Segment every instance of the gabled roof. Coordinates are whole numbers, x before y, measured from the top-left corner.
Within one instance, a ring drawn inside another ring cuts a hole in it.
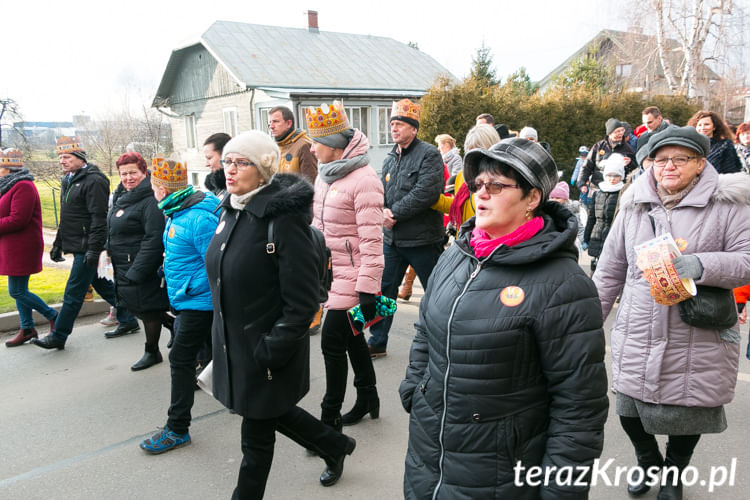
[[[154,102],[167,98],[178,72],[184,51],[202,44],[243,88],[330,89],[414,91],[423,92],[430,88],[437,76],[443,74],[453,77],[449,71],[428,55],[403,43],[384,37],[328,32],[312,32],[307,29],[287,28],[216,20],[200,37],[198,41],[173,51],[164,73]]]
[[[650,47],[656,48],[656,36],[635,32],[627,32],[605,29],[600,32],[583,46],[539,81],[540,88],[545,88],[556,77],[564,72],[576,60],[586,55],[591,50],[596,53],[605,41],[609,41],[622,53],[627,53]],[[682,54],[674,51],[679,47],[678,41],[671,39],[666,39],[666,46],[675,56],[672,63],[678,66],[682,64]],[[721,78],[704,64],[701,69],[702,76],[709,80],[716,80]],[[655,64],[653,69],[658,77],[663,78],[664,74],[661,64]]]

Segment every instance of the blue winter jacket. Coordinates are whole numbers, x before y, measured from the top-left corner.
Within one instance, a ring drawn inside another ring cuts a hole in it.
[[[163,237],[165,251],[164,270],[170,304],[176,311],[189,310],[209,311],[213,308],[205,265],[205,257],[207,249],[217,227],[219,214],[217,210],[219,199],[211,193],[197,192],[184,201],[183,209],[167,217]]]

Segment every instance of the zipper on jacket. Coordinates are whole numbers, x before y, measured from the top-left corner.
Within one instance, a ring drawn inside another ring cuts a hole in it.
[[[326,191],[323,197],[321,208],[320,219],[321,223],[322,231],[325,235],[325,221],[324,216],[325,206],[327,198],[328,193],[330,189],[331,185],[327,185]]]
[[[272,374],[270,368],[267,368],[267,380],[270,381],[272,380]]]
[[[464,286],[463,290],[455,300],[452,307],[447,323],[446,354],[446,369],[443,384],[443,409],[440,423],[439,442],[440,446],[439,469],[439,478],[433,493],[432,500],[436,499],[443,480],[443,465],[445,453],[444,444],[444,433],[447,414],[447,392],[448,380],[451,367],[450,347],[451,341],[451,326],[458,303],[465,294],[473,280],[475,279],[481,269],[483,261],[478,261],[477,265]]]
[[[356,267],[355,266],[353,259],[352,247],[348,239],[346,240],[345,241],[345,247],[348,253],[352,267]]]

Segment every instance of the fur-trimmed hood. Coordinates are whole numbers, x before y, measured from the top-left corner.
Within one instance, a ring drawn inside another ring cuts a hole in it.
[[[268,186],[257,193],[247,204],[244,209],[259,218],[274,218],[283,215],[303,215],[312,221],[312,204],[314,192],[312,185],[299,175],[278,173],[273,176]],[[231,205],[229,195],[223,200],[222,205],[225,209],[230,211],[234,210]]]
[[[710,201],[737,204],[750,205],[750,176],[744,173],[718,174],[714,167],[708,162],[696,185],[679,205],[704,206]],[[632,207],[638,204],[644,204],[661,203],[656,190],[656,182],[652,168],[643,175],[639,176],[630,188],[623,193],[620,202],[621,209]]]

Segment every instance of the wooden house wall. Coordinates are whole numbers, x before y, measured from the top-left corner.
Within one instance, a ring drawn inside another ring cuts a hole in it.
[[[186,49],[182,57],[179,73],[170,91],[170,101],[171,105],[188,102],[195,100],[223,96],[240,92],[244,90],[232,77],[226,70],[201,44],[194,47]]]

